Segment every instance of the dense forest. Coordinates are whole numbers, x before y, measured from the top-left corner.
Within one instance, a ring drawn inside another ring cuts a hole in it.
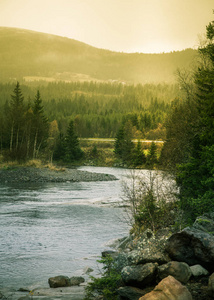
[[[177,68],[192,68],[193,62],[196,58],[197,50],[190,49],[170,53],[154,54],[130,53],[131,54],[110,51],[96,48],[74,40],[63,37],[21,29],[13,28],[0,27],[0,63],[1,67],[0,80],[6,82],[12,79],[20,81],[25,78],[28,81],[43,79],[50,81],[114,81],[132,83],[172,83],[176,81],[174,74]]]
[[[131,120],[133,131],[133,138],[159,139],[163,139],[165,135],[165,131],[163,127],[163,123],[170,106],[171,101],[179,94],[179,85],[173,84],[169,85],[165,84],[153,85],[154,84],[138,85],[126,85],[115,83],[78,82],[72,83],[47,83],[41,82],[39,86],[39,90],[44,108],[45,115],[48,116],[49,122],[56,122],[60,132],[65,134],[69,123],[73,119],[76,132],[79,137],[97,137],[114,138],[122,123]],[[11,94],[14,88],[14,84],[0,84],[0,105],[2,114],[5,115],[4,111],[10,103],[11,99]],[[34,82],[29,85],[23,84],[19,84],[25,99],[24,102],[27,108],[31,106],[38,87]]]

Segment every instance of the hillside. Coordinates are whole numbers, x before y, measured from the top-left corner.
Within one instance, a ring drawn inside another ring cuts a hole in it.
[[[158,54],[142,54],[136,53],[130,54],[110,51],[96,48],[75,40],[63,37],[21,29],[0,27],[0,64],[1,68],[0,81],[8,81],[10,78],[19,80],[23,78],[26,80],[35,80],[44,79],[48,80],[83,81],[96,80],[101,81],[112,80],[129,82],[130,83],[145,83],[150,82],[154,83],[175,81],[174,74],[177,68],[190,68],[197,53],[195,50],[189,49],[177,52]]]

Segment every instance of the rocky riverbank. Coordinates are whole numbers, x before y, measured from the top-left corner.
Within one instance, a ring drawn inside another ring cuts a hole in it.
[[[147,230],[138,238],[129,237],[115,241],[111,246],[114,251],[103,251],[102,256],[111,255],[114,259],[118,270],[121,274],[122,280],[122,286],[117,290],[118,296],[118,300],[180,300],[211,300],[214,296],[214,213],[210,213],[196,219],[192,227],[188,227],[179,232],[171,233],[169,229],[164,229],[160,230],[154,234],[151,230]],[[80,277],[76,278],[69,278],[65,276],[57,276],[49,279],[50,288],[34,287],[24,289],[23,288],[18,291],[5,289],[0,290],[0,299],[20,300],[29,299],[39,300],[56,299],[69,300],[67,299],[80,300],[84,299],[84,288],[87,283],[88,275],[84,283],[85,278]],[[104,299],[99,296],[93,299]],[[85,275],[89,273],[86,270]]]
[[[155,233],[147,229],[139,238],[129,238],[123,241],[118,247],[118,252],[113,253],[118,272],[120,272],[123,284],[117,291],[120,300],[183,300],[206,300],[214,298],[214,213],[210,213],[197,218],[192,227],[188,227],[179,232],[173,233],[168,229],[162,229]]]
[[[18,183],[20,182],[25,183],[36,182],[40,183],[51,182],[79,182],[102,181],[112,181],[118,179],[114,175],[108,174],[98,173],[83,171],[76,169],[72,169],[64,168],[60,171],[61,170],[52,170],[48,168],[21,167],[13,167],[6,169],[0,169],[0,183]]]

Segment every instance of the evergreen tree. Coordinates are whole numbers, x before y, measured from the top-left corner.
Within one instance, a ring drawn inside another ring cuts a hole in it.
[[[48,120],[45,116],[44,111],[44,109],[42,105],[42,101],[41,96],[39,90],[38,90],[34,100],[33,109],[33,158],[37,158],[40,148],[45,146],[48,136],[48,132],[49,128],[48,124]]]
[[[68,127],[67,132],[65,139],[65,157],[66,161],[71,162],[81,159],[83,155],[83,152],[80,147],[78,138],[74,130],[74,122],[71,120]]]
[[[157,153],[157,146],[155,142],[152,142],[150,147],[149,152],[147,156],[147,163],[149,166],[153,166],[154,164],[158,162]]]
[[[114,146],[114,152],[117,156],[121,158],[122,157],[123,149],[124,133],[124,129],[122,126],[118,131],[116,135]]]
[[[116,136],[115,143],[114,151],[117,156],[121,159],[122,159],[123,163],[128,164],[128,165],[132,164],[132,153],[134,148],[134,144],[132,140],[132,124],[130,120],[126,122],[123,127],[120,128]]]
[[[133,165],[135,166],[139,166],[143,165],[146,161],[146,157],[143,151],[142,146],[142,144],[139,140],[133,151],[132,157]]]
[[[197,130],[192,141],[192,150],[187,161],[179,166],[177,173],[177,182],[180,188],[181,206],[188,215],[192,222],[198,215],[214,210],[214,45],[213,41],[214,35],[214,22],[212,22],[208,25],[207,30],[208,44],[203,48],[199,50],[210,62],[199,67],[195,74],[195,81],[196,93],[194,99],[195,105],[198,111],[198,117],[195,121],[194,125]]]
[[[24,128],[25,122],[24,123],[25,116],[24,97],[23,97],[19,82],[18,81],[11,96],[11,100],[9,106],[9,117],[8,119],[10,131],[10,146],[9,146],[11,155],[13,152],[13,157],[19,159],[22,154],[20,150],[22,145]]]

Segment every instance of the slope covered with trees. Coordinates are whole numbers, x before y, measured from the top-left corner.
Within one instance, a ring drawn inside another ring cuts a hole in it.
[[[175,78],[174,74],[177,68],[192,67],[192,63],[196,56],[197,52],[191,49],[171,53],[155,54],[143,54],[135,53],[131,54],[115,52],[96,48],[74,40],[62,37],[21,29],[0,27],[0,63],[1,67],[0,80],[4,82],[13,79],[21,81],[24,77],[27,81],[43,79],[55,81],[76,81],[80,80],[85,81],[89,81],[93,80],[100,81],[124,81],[130,83],[146,83],[175,82]]]
[[[201,63],[197,70],[195,71],[191,85],[186,80],[185,87],[187,92],[185,100],[175,102],[169,115],[166,125],[166,141],[162,153],[162,158],[164,162],[174,168],[176,172],[177,183],[180,189],[181,208],[184,210],[190,221],[194,220],[196,216],[203,214],[203,213],[213,211],[214,207],[214,21],[207,26],[207,42],[205,46],[198,49],[202,59]],[[177,155],[172,155],[177,152]]]

